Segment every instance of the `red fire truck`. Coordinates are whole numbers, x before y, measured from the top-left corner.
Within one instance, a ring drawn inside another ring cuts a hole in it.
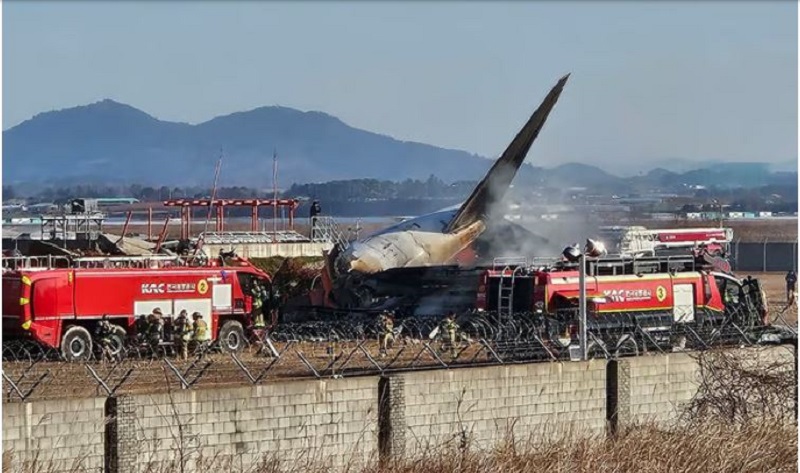
[[[697,330],[718,326],[729,320],[741,326],[765,325],[767,318],[766,298],[757,279],[748,278],[741,280],[731,274],[696,266],[697,259],[689,257],[655,257],[635,258],[607,257],[587,262],[587,298],[588,326],[599,333],[608,332],[618,335],[641,330],[654,334],[669,334],[677,325]],[[479,280],[476,307],[480,310],[495,312],[499,314],[532,313],[536,317],[549,320],[549,326],[575,333],[577,329],[577,310],[579,298],[579,272],[576,264],[552,261],[541,265],[499,265],[484,271]],[[610,339],[606,343],[615,344],[618,340]]]
[[[136,317],[149,314],[157,308],[161,310],[167,323],[184,309],[190,314],[198,311],[210,326],[213,341],[218,340],[220,348],[227,351],[239,351],[245,343],[244,328],[249,326],[252,307],[251,288],[255,280],[268,289],[271,284],[270,276],[242,259],[235,258],[220,266],[119,267],[109,268],[33,268],[10,271],[3,274],[3,339],[25,338],[59,350],[66,360],[88,359],[92,352],[92,335],[101,316],[107,315],[121,341],[136,333]]]

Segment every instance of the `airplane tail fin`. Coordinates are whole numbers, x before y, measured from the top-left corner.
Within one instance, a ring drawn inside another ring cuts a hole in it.
[[[448,225],[445,231],[449,233],[456,231],[481,219],[485,218],[491,206],[502,199],[526,156],[530,148],[543,126],[550,112],[556,103],[570,74],[567,74],[559,80],[513,140],[503,154],[494,164],[483,179],[464,203]]]

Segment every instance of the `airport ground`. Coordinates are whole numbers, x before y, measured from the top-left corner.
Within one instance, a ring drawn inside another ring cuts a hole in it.
[[[439,361],[418,342],[413,342],[409,345],[398,343],[389,352],[387,357],[381,358],[377,340],[366,340],[360,350],[357,342],[297,342],[288,347],[286,343],[275,343],[276,349],[285,352],[277,362],[253,344],[238,356],[239,360],[255,378],[265,372],[263,380],[267,382],[314,377],[308,363],[321,373],[335,356],[342,355],[334,366],[344,366],[344,358],[350,375],[374,370],[373,359],[383,365],[392,360],[391,368],[401,369],[411,366],[433,368],[440,367]],[[31,366],[29,361],[4,362],[4,372],[13,379],[21,379],[20,388],[32,387],[31,399],[83,398],[101,395],[101,388],[82,363],[71,363],[40,361]],[[163,361],[132,357],[118,364],[89,363],[110,386],[120,382],[118,394],[137,394],[162,392],[182,388],[179,379]],[[193,381],[193,388],[213,388],[249,385],[248,376],[229,355],[217,353],[208,355],[201,363],[180,362],[173,358],[169,358],[188,381]],[[797,305],[787,307],[784,277],[784,273],[751,273],[763,282],[769,303],[772,323],[797,326]],[[465,348],[455,361],[446,360],[454,365],[492,362],[490,354],[481,350],[481,345],[474,343]],[[446,348],[435,344],[434,348],[445,360]],[[5,400],[19,400],[15,393],[7,390]],[[33,388],[34,383],[46,373],[45,377]],[[132,372],[125,377],[128,368]]]

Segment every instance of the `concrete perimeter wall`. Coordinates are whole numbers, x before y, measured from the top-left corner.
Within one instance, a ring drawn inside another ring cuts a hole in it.
[[[308,460],[334,467],[366,464],[377,451],[377,380],[371,377],[342,380],[304,381],[269,384],[238,389],[185,391],[170,394],[134,396],[125,399],[129,404],[128,412],[123,412],[125,406],[118,406],[118,425],[124,426],[124,433],[118,440],[118,471],[134,471],[172,469],[179,471],[181,451],[186,459],[189,471],[205,469],[219,470],[250,469],[266,456],[279,453],[282,459],[302,462],[304,457],[312,453],[318,457]],[[138,470],[129,469],[128,465],[138,465]]]
[[[65,471],[103,471],[104,460],[105,398],[92,398],[88,399],[72,399],[25,403],[3,403],[2,413],[3,471],[40,471],[44,472]]]
[[[606,423],[606,364],[603,359],[579,363],[550,363],[511,365],[468,369],[428,371],[398,374],[384,379],[382,388],[383,414],[389,421],[391,432],[383,432],[382,443],[383,455],[414,455],[425,449],[468,442],[472,447],[489,448],[512,437],[518,440],[572,430],[590,434],[603,434]]]
[[[396,456],[411,456],[425,449],[468,444],[472,448],[491,448],[511,438],[517,442],[570,432],[583,436],[598,436],[621,425],[652,420],[666,425],[676,420],[681,408],[696,394],[701,369],[693,355],[678,353],[607,361],[544,363],[409,372],[331,380],[289,381],[250,387],[175,392],[167,394],[3,404],[4,472],[33,471],[24,463],[33,459],[53,461],[53,466],[42,471],[142,472],[147,471],[248,471],[266,458],[278,458],[297,471],[310,464],[351,468]],[[792,361],[794,354],[786,346],[765,350],[740,350],[744,359]]]
[[[688,354],[677,353],[661,356],[649,356],[619,360],[611,363],[616,365],[618,403],[617,408],[619,423],[648,422],[667,422],[673,420],[680,414],[681,406],[691,400],[697,391],[700,380],[698,362]],[[613,390],[613,378],[608,388]]]

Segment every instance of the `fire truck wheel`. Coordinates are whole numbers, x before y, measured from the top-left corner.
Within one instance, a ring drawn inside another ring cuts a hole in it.
[[[237,321],[229,320],[223,324],[220,330],[218,339],[221,350],[228,352],[239,352],[244,348],[245,340],[244,332],[242,324]]]
[[[121,326],[112,324],[112,334],[110,335],[110,339],[109,350],[108,354],[113,357],[116,358],[120,357],[124,348],[127,337],[127,333],[125,329]]]
[[[62,355],[66,361],[79,361],[88,360],[92,353],[92,339],[90,333],[85,328],[78,326],[68,326],[62,338],[61,349]]]

